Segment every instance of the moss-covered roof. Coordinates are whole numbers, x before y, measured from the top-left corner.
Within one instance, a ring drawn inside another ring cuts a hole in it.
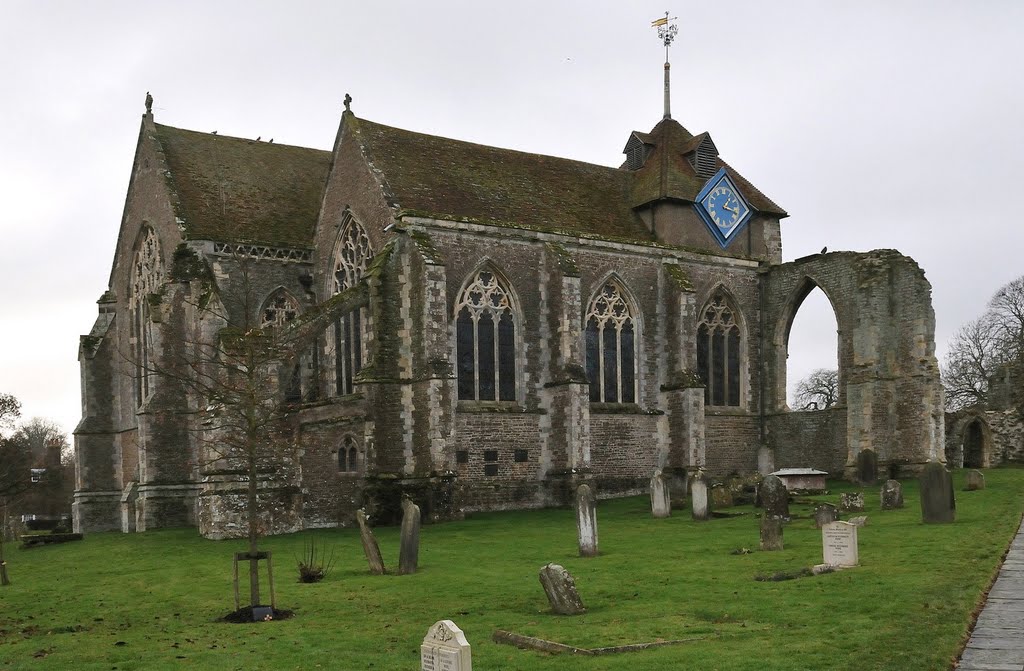
[[[701,142],[708,137],[706,132],[695,136],[673,119],[663,119],[648,133],[633,132],[653,149],[642,167],[633,173],[635,178],[632,194],[632,205],[638,206],[664,198],[671,198],[693,202],[706,182],[706,179],[700,178],[686,156],[697,149]],[[738,188],[755,210],[780,217],[788,216],[786,212],[718,156],[715,163],[719,167],[725,167]]]
[[[572,160],[493,147],[407,131],[359,119],[347,112],[346,129],[351,130],[368,159],[381,174],[393,205],[411,214],[446,219],[467,220],[487,224],[509,225],[568,233],[591,234],[629,240],[653,241],[653,237],[630,204],[632,175],[626,171]]]
[[[168,183],[176,197],[177,216],[183,220],[187,239],[250,242],[282,247],[310,248],[312,244],[324,186],[331,159],[331,152],[184,130],[156,124],[156,135],[165,155],[169,170]]]

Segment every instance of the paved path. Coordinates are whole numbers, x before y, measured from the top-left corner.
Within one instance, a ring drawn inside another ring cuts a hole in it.
[[[958,671],[1024,671],[1024,523],[1022,523],[1011,545],[998,577],[991,590],[958,666]]]

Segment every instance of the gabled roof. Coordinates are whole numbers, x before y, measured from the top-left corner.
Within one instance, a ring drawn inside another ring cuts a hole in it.
[[[560,158],[493,147],[412,132],[366,121],[346,112],[345,124],[359,143],[367,159],[381,175],[393,205],[408,214],[445,219],[466,220],[486,224],[507,225],[572,234],[584,234],[649,242],[655,239],[630,204],[630,194],[633,175],[623,170]]]
[[[635,180],[632,196],[632,205],[639,206],[664,198],[694,202],[706,180],[698,176],[686,156],[697,149],[705,139],[711,140],[706,132],[695,136],[673,119],[662,119],[646,137],[646,142],[654,146],[642,168],[634,171]],[[786,212],[756,188],[739,173],[720,158],[716,158],[716,167],[725,167],[736,185],[755,210],[781,217],[788,216]]]
[[[184,223],[186,239],[251,242],[283,247],[308,248],[312,246],[323,190],[331,159],[331,152],[184,130],[154,123],[157,139],[163,150],[169,170],[168,184],[176,199],[176,214]]]

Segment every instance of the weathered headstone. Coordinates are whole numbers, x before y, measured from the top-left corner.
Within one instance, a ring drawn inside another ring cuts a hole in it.
[[[929,462],[925,466],[920,479],[920,496],[923,523],[949,523],[955,520],[955,502],[951,475],[940,462]]]
[[[841,567],[858,566],[859,560],[857,526],[843,521],[836,521],[822,527],[823,559],[825,565]]]
[[[596,500],[588,484],[582,484],[577,488],[576,501],[576,513],[579,553],[583,557],[592,557],[598,555],[598,538],[596,514]]]
[[[890,510],[903,508],[904,502],[902,492],[902,487],[899,481],[890,479],[885,482],[880,490],[881,510]]]
[[[400,535],[399,575],[411,574],[416,572],[418,565],[418,556],[420,536],[421,517],[420,508],[408,498],[404,498],[402,502],[403,516]]]
[[[815,507],[815,527],[820,529],[827,524],[838,520],[838,512],[835,505],[828,503],[822,503]]]
[[[840,497],[840,501],[839,510],[846,512],[863,512],[865,503],[863,492],[852,492],[850,493],[842,493]]]
[[[983,473],[978,470],[968,470],[965,475],[966,489],[968,491],[985,490],[985,478]]]
[[[788,492],[786,486],[778,476],[768,475],[762,481],[759,487],[759,493],[765,517],[776,517],[785,520],[790,518]]]
[[[472,671],[471,652],[471,647],[461,629],[452,620],[440,620],[430,627],[421,645],[421,671]]]
[[[712,507],[710,497],[710,480],[703,471],[698,471],[690,484],[690,489],[692,512],[692,516],[694,520],[702,521],[711,519]]]
[[[663,474],[661,468],[655,471],[650,483],[650,493],[652,513],[655,518],[666,518],[671,516],[671,496],[669,487]]]
[[[716,484],[712,486],[711,492],[712,508],[716,509],[728,508],[734,506],[732,492],[728,487],[722,484]]]
[[[368,525],[366,515],[364,509],[359,509],[356,513],[356,519],[360,529],[360,536],[362,545],[369,567],[370,573],[378,575],[384,574],[386,571],[378,544],[372,531]]]
[[[856,465],[856,476],[860,484],[865,485],[874,485],[878,478],[878,468],[877,455],[871,448],[867,448],[860,451],[857,456]]]
[[[848,522],[858,527],[863,527],[867,525],[868,520],[867,516],[862,515],[860,516],[855,516],[849,518]]]
[[[783,550],[783,518],[764,514],[760,521],[760,549],[764,551],[772,551]]]
[[[574,579],[569,572],[560,565],[551,563],[542,567],[539,574],[539,578],[552,608],[556,614],[567,615],[574,615],[584,613],[586,609],[577,591]]]

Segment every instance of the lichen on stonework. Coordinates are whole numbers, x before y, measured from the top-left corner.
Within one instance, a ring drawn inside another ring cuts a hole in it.
[[[669,279],[673,281],[680,290],[687,292],[694,292],[694,287],[687,273],[679,265],[666,263],[664,267]]]

